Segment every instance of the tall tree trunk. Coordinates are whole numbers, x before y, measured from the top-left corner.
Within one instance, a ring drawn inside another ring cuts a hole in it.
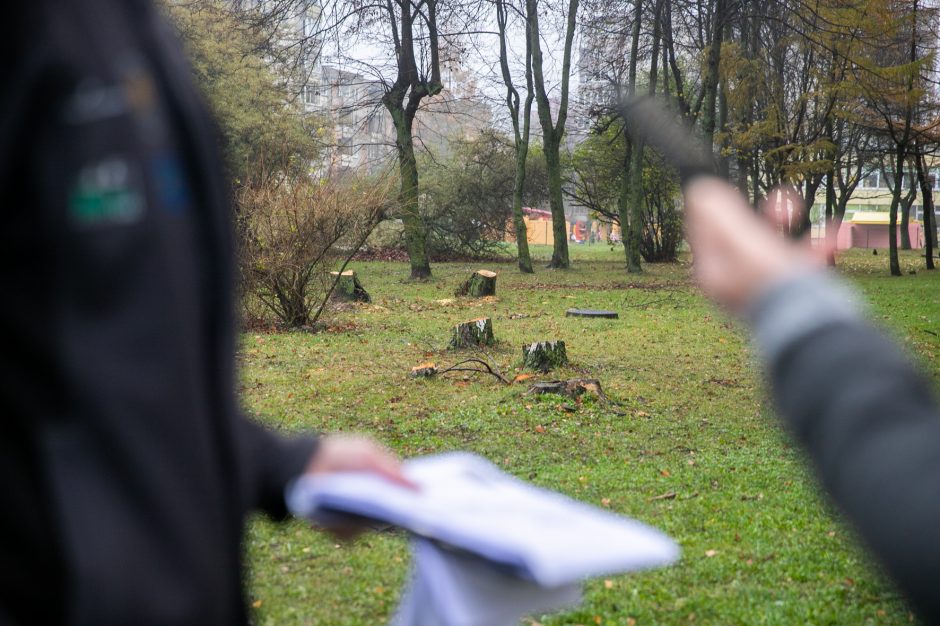
[[[530,121],[531,107],[534,97],[532,81],[532,58],[530,38],[528,34],[529,24],[527,20],[526,55],[525,77],[527,90],[524,107],[524,111],[520,112],[520,98],[518,92],[514,87],[508,61],[506,37],[508,14],[503,0],[497,0],[496,4],[499,33],[500,55],[500,63],[504,84],[507,90],[506,100],[514,131],[515,168],[512,209],[519,268],[522,273],[534,273],[528,245],[527,232],[523,211],[524,188],[526,175],[526,165],[530,133]],[[520,129],[520,114],[523,118]]]
[[[626,264],[628,271],[638,271],[632,268],[640,268],[640,259],[639,248],[635,246],[630,234],[631,230],[631,170],[633,145],[629,133],[623,132],[622,172],[619,191],[617,198],[621,240],[624,250]]]
[[[673,82],[675,86],[676,100],[679,111],[684,118],[689,117],[691,112],[689,104],[686,98],[685,89],[686,82],[683,78],[678,64],[673,33],[673,25],[672,0],[666,0],[664,18],[664,54],[663,73],[667,73],[667,66],[671,71]]]
[[[555,269],[567,269],[570,265],[567,241],[567,223],[563,205],[560,154],[560,138],[556,137],[554,132],[543,132],[543,141],[548,181],[548,191],[552,216],[553,248],[553,254],[548,267]]]
[[[935,243],[937,235],[936,228],[936,218],[934,208],[934,204],[931,191],[929,184],[925,193],[925,197],[930,197],[929,202],[925,200],[924,228],[925,230],[925,263],[926,269],[931,270],[935,269],[934,258]]]
[[[641,139],[634,142],[631,158],[629,178],[630,182],[629,205],[630,209],[629,250],[627,270],[631,273],[642,272],[641,257],[642,242],[646,225],[646,212],[643,173],[645,146]],[[659,48],[661,40],[661,23],[664,0],[657,0],[652,18],[653,22],[651,62],[650,68],[648,94],[654,96],[658,79],[658,66]],[[635,78],[636,74],[634,69],[634,79],[631,86],[635,91]],[[637,13],[638,22],[640,15],[640,9]],[[635,56],[631,63],[636,62]],[[638,32],[635,27],[634,33]]]
[[[719,131],[723,136],[727,129],[728,106],[727,99],[727,95],[723,84],[719,84],[718,93],[718,118],[717,125]],[[718,154],[717,158],[718,168],[718,173],[720,177],[727,180],[730,173],[730,157],[724,153],[724,144],[727,139],[722,139],[721,144],[717,146]]]
[[[396,128],[396,139],[400,176],[400,184],[399,199],[404,230],[405,246],[409,257],[411,269],[410,278],[415,279],[423,279],[431,276],[431,271],[426,250],[427,228],[419,210],[418,195],[418,174],[411,125],[411,120],[407,120],[407,111],[391,112]]]
[[[913,203],[916,198],[917,186],[912,183],[913,172],[908,172],[907,179],[909,186],[909,191],[902,199],[900,208],[901,210],[900,233],[900,248],[903,250],[912,250],[909,230],[910,222],[910,213]]]
[[[645,147],[641,139],[634,143],[632,150],[628,176],[629,184],[627,195],[627,202],[630,220],[625,244],[628,251],[627,258],[627,272],[632,273],[642,272],[641,255],[641,248],[644,225],[644,206],[643,163]]]
[[[857,164],[854,175],[847,181],[840,175],[838,171],[835,172],[838,189],[835,198],[835,205],[832,223],[833,229],[833,237],[837,238],[842,225],[848,204],[857,187],[860,182],[862,171],[862,164]]]
[[[889,238],[890,272],[892,276],[901,276],[898,254],[897,228],[898,220],[898,209],[901,202],[902,186],[902,181],[907,153],[911,146],[911,134],[913,122],[914,106],[911,97],[914,91],[914,72],[908,74],[903,132],[900,137],[892,136],[896,146],[896,150],[894,166],[894,185],[890,209]],[[919,2],[915,0],[912,5],[910,22],[911,29],[909,61],[913,64],[917,59],[917,40],[918,10]],[[889,119],[888,129],[891,128]]]
[[[721,79],[717,87],[718,91],[718,112],[717,129],[722,135],[722,139],[717,147],[718,151],[717,161],[718,167],[718,173],[720,177],[726,180],[729,178],[730,170],[730,156],[725,153],[725,146],[728,141],[727,135],[728,117],[727,85],[725,84],[725,80]],[[730,39],[731,35],[731,31],[730,24],[726,23],[724,27],[724,39]]]
[[[758,194],[757,177],[754,173],[756,167],[757,150],[749,150],[735,149],[738,169],[738,185],[744,194],[750,198],[756,208]],[[757,29],[758,19],[745,13],[741,16],[740,35],[740,44],[741,50],[752,58],[757,58],[757,44],[758,36]],[[737,122],[741,128],[751,128],[753,121],[753,104],[746,106],[740,106],[741,110],[737,118]]]
[[[627,133],[624,131],[624,168],[618,202],[622,238],[628,273],[641,272],[640,238],[642,225],[635,209],[642,200],[642,159],[643,147],[642,142],[633,143]],[[627,96],[633,98],[636,94],[636,84],[639,50],[639,42],[643,2],[642,0],[636,0],[631,37],[631,54],[628,75]]]
[[[395,46],[397,65],[396,80],[383,95],[382,102],[391,115],[396,131],[396,144],[401,182],[399,198],[405,235],[405,244],[410,261],[412,279],[423,279],[431,276],[431,271],[426,251],[427,227],[419,211],[419,197],[418,174],[413,141],[413,122],[422,99],[439,93],[443,86],[441,82],[436,17],[436,0],[423,0],[423,22],[427,28],[427,42],[429,53],[429,75],[422,75],[417,66],[414,44],[414,21],[417,16],[417,9],[410,0],[404,0],[398,3],[387,2],[388,23]]]
[[[752,201],[753,208],[757,211],[761,205],[762,199],[760,180],[761,176],[760,163],[760,156],[758,151],[754,149],[751,159],[750,173],[751,175]]]
[[[899,144],[896,149],[895,159],[894,184],[892,191],[892,196],[889,213],[889,246],[890,274],[893,276],[902,276],[899,263],[897,230],[898,222],[898,210],[901,202],[902,186],[901,188],[904,163],[904,146]]]
[[[899,231],[900,239],[899,246],[901,250],[911,250],[912,246],[910,238],[909,228],[910,224],[910,212],[913,202],[913,198],[908,202],[909,195],[902,199],[900,206],[900,227]]]
[[[837,242],[838,229],[835,225],[835,221],[834,217],[836,201],[835,180],[835,174],[834,169],[828,172],[826,176],[825,228],[825,233],[827,253],[827,263],[830,267],[836,265],[835,251]]]
[[[560,98],[558,108],[557,121],[553,122],[544,78],[538,14],[538,0],[526,0],[526,12],[528,41],[532,52],[532,64],[534,84],[538,115],[543,132],[543,141],[549,186],[549,199],[553,222],[553,232],[554,238],[552,259],[548,267],[558,269],[566,269],[570,266],[561,179],[561,167],[559,149],[565,133],[565,126],[568,110],[568,95],[570,79],[571,52],[576,26],[576,20],[579,0],[569,0],[561,76]]]
[[[811,214],[811,210],[815,203],[815,197],[818,190],[823,181],[822,175],[814,175],[804,180],[803,193],[803,210],[796,215],[797,222],[791,225],[790,234],[794,237],[801,237],[810,232],[812,227]]]
[[[915,164],[918,181],[921,191],[924,221],[925,259],[926,269],[931,270],[935,268],[933,256],[934,244],[930,233],[936,234],[936,226],[934,222],[934,205],[931,184],[927,172],[924,155],[919,143],[915,146]]]
[[[714,149],[714,135],[716,128],[716,104],[719,80],[719,67],[724,27],[725,0],[715,0],[713,7],[712,19],[710,29],[710,43],[707,57],[706,68],[702,117],[702,126],[703,138],[710,150]]]
[[[517,151],[513,195],[513,215],[519,270],[524,273],[534,273],[527,238],[527,229],[524,218],[523,210],[523,196],[526,171],[527,147],[525,151]]]

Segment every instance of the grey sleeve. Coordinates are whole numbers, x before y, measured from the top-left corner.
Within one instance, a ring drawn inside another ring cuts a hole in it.
[[[767,367],[781,417],[811,456],[821,482],[919,613],[929,623],[940,623],[940,492],[940,413],[929,382],[914,368],[898,346],[862,318],[847,286],[823,273],[795,276],[772,287],[759,298],[748,314],[759,349]]]

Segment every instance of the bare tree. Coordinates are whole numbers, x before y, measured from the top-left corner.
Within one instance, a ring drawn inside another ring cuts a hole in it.
[[[520,107],[520,94],[514,85],[509,63],[507,47],[507,29],[509,14],[506,0],[496,0],[496,7],[499,41],[499,57],[501,73],[506,90],[506,102],[513,130],[516,163],[512,207],[513,221],[518,253],[518,266],[522,273],[533,273],[533,268],[529,252],[526,227],[522,209],[526,175],[526,163],[529,145],[531,112],[534,95],[532,69],[532,47],[529,20],[525,21],[526,32],[525,55],[525,74],[526,87],[524,104]]]
[[[543,134],[543,145],[548,173],[549,189],[549,199],[553,222],[553,252],[549,268],[565,269],[570,266],[567,241],[566,219],[563,205],[560,148],[565,129],[568,110],[571,58],[579,0],[569,0],[566,16],[566,27],[563,48],[560,95],[557,113],[557,120],[553,121],[544,72],[538,0],[526,0],[527,37],[531,47],[534,84],[538,115]]]
[[[396,132],[396,143],[401,181],[399,198],[401,214],[405,230],[405,243],[410,261],[412,279],[430,278],[431,270],[425,247],[427,230],[418,208],[418,173],[414,146],[413,123],[422,99],[438,94],[443,89],[440,74],[439,42],[437,20],[437,0],[385,0],[385,23],[390,28],[397,65],[397,74],[393,83],[388,86],[382,101],[392,117]],[[423,66],[419,68],[416,50],[416,30],[427,43],[427,53]]]

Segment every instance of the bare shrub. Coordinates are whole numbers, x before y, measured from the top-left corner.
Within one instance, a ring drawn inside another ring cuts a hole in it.
[[[272,180],[256,186],[241,188],[236,195],[238,214],[236,220],[239,243],[239,263],[242,291],[247,313],[254,317],[272,314],[287,327],[315,325],[339,279],[330,275],[331,270],[343,270],[384,215],[390,203],[390,186],[385,182],[358,180],[315,180],[304,176],[293,180]]]

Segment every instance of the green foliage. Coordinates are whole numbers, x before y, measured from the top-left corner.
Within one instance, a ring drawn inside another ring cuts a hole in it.
[[[181,34],[193,68],[196,82],[202,89],[222,132],[227,164],[237,186],[255,184],[269,177],[287,173],[293,175],[309,172],[318,155],[317,135],[322,132],[322,120],[303,112],[287,88],[286,77],[279,75],[261,54],[266,36],[222,1],[209,0],[191,2],[168,0],[167,12]]]
[[[580,143],[566,161],[566,195],[586,207],[602,220],[620,225],[621,220],[617,203],[626,169],[624,140],[619,122],[612,121],[603,125],[600,131],[593,133]],[[644,150],[643,176],[644,206],[642,212],[642,232],[639,246],[641,254],[646,262],[674,261],[681,238],[681,217],[676,205],[679,198],[679,187],[676,173],[651,147]]]
[[[569,198],[578,202],[606,221],[619,224],[619,217],[617,202],[625,169],[624,143],[621,126],[603,121],[606,127],[587,136],[566,159],[564,165],[566,183],[565,192]]]
[[[574,266],[570,271],[519,275],[512,261],[490,267],[499,273],[499,298],[492,302],[442,300],[472,267],[459,263],[436,265],[435,278],[425,283],[402,283],[403,263],[357,263],[352,266],[374,296],[374,303],[337,315],[328,333],[248,333],[241,344],[241,396],[247,407],[284,432],[305,429],[370,433],[405,457],[461,449],[484,455],[517,477],[662,528],[681,543],[683,559],[674,567],[589,581],[580,607],[530,620],[548,626],[600,625],[722,626],[727,624],[820,625],[908,624],[908,608],[860,549],[850,528],[822,498],[802,456],[777,425],[742,327],[710,306],[691,284],[689,264],[653,264],[623,283],[623,255],[601,244],[571,247]],[[247,588],[255,625],[363,626],[388,623],[409,572],[408,541],[398,533],[370,533],[354,543],[340,543],[300,522],[280,524],[256,520],[246,542],[250,575]],[[521,373],[521,344],[546,337],[566,341],[571,365],[534,381],[596,376],[614,405],[524,394],[531,380],[506,387],[483,375],[414,381],[407,376],[412,365],[431,360],[442,366],[455,362],[446,347],[453,324],[484,315],[491,317],[499,343],[487,351],[504,376]],[[899,280],[884,276],[885,257],[859,251],[840,255],[839,265],[871,300],[873,316],[899,336],[940,391],[940,273],[922,271]],[[564,318],[565,309],[575,306],[620,310],[621,320]],[[905,271],[923,263],[915,254],[901,253]],[[547,261],[552,249],[533,245],[534,258]]]
[[[438,259],[483,257],[497,252],[511,221],[515,166],[515,155],[511,139],[493,130],[488,130],[469,140],[454,140],[449,156],[443,162],[425,158],[421,164],[423,173],[422,212],[429,231],[427,245],[432,256]],[[531,206],[546,201],[547,179],[544,155],[537,148],[530,148],[527,163],[524,203]]]
[[[643,182],[645,190],[644,199],[645,207],[640,252],[646,262],[675,262],[682,237],[682,219],[677,207],[680,191],[677,175],[673,169],[665,163],[655,150],[647,149],[644,155]]]

